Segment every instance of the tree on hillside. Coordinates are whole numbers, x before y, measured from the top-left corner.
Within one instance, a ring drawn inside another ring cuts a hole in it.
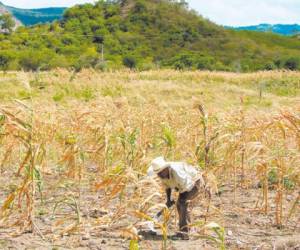
[[[180,0],[179,3],[179,4],[185,8],[189,8],[187,7],[189,6],[187,1],[185,0]]]
[[[0,69],[6,71],[8,68],[9,60],[10,60],[8,56],[2,53],[0,53]]]
[[[299,58],[291,57],[292,58],[288,58],[285,63],[284,66],[286,69],[291,70],[298,70],[300,67],[300,62]]]
[[[9,32],[10,33],[12,31],[16,24],[11,14],[6,13],[8,14],[4,14],[0,16],[0,26],[1,30],[5,32]]]

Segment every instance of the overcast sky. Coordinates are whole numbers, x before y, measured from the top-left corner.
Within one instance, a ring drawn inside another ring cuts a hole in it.
[[[289,24],[300,23],[300,0],[225,0],[188,0],[190,7],[194,8],[202,15],[219,24],[226,25],[238,26],[265,23],[277,24],[278,23]],[[77,3],[94,2],[94,0],[65,0],[61,1],[55,0],[1,0],[4,4],[24,8],[34,8],[56,6],[71,6]]]

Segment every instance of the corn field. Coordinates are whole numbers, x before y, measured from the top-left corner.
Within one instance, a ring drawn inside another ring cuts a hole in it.
[[[66,71],[58,70],[45,73],[27,73],[19,72],[2,74],[0,84],[7,87],[0,91],[1,100],[0,107],[0,247],[5,249],[10,239],[18,238],[25,234],[33,235],[42,247],[84,247],[93,249],[92,245],[81,245],[94,239],[101,239],[100,245],[106,249],[174,249],[174,243],[168,237],[176,228],[176,210],[165,211],[162,221],[156,223],[162,234],[161,240],[154,242],[140,237],[137,233],[141,223],[151,221],[155,213],[164,206],[164,193],[160,184],[146,177],[147,168],[153,158],[162,155],[171,160],[183,160],[199,167],[207,176],[216,194],[210,204],[210,211],[205,211],[209,200],[203,194],[193,205],[193,217],[192,234],[195,242],[201,241],[207,249],[221,248],[246,249],[255,245],[267,250],[274,246],[273,237],[285,234],[295,240],[300,236],[299,220],[300,172],[300,104],[299,99],[300,73],[284,72],[264,72],[253,74],[160,71],[99,73],[91,71],[84,71],[78,74]],[[263,244],[255,239],[258,229],[260,233],[273,232]],[[238,234],[230,215],[237,219],[237,224],[242,223],[246,228]],[[213,223],[220,226],[220,231],[212,230],[209,226]],[[239,219],[244,217],[249,220],[249,229]],[[256,225],[252,218],[262,219]],[[286,83],[287,89],[283,89],[282,82]],[[177,248],[192,244],[187,242]]]

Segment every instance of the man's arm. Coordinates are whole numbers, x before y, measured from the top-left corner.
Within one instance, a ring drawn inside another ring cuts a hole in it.
[[[171,199],[171,195],[172,191],[171,188],[167,188],[166,191],[167,201],[166,205],[169,209],[171,207],[175,204],[174,200]]]
[[[159,172],[158,175],[162,180],[170,179],[171,178],[170,171],[171,171],[170,167],[166,167],[166,168]],[[172,191],[171,188],[170,188],[166,186],[166,193],[167,201],[166,205],[168,208],[172,207],[175,203],[176,202],[172,201],[171,196]]]
[[[171,195],[172,191],[171,188],[167,188],[166,191],[167,200],[166,205],[169,209],[170,208],[175,204],[175,201],[171,199]],[[159,218],[162,214],[164,210],[163,208],[161,211],[157,213],[156,217]]]

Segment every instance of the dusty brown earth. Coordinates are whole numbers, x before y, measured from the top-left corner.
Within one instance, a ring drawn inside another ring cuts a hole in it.
[[[21,232],[18,227],[7,229],[0,227],[0,249],[100,249],[104,250],[123,249],[129,249],[130,242],[121,231],[122,225],[126,225],[127,221],[126,215],[119,218],[120,224],[109,226],[101,226],[101,222],[103,222],[107,216],[115,216],[108,211],[101,209],[101,199],[85,190],[82,200],[81,208],[82,224],[77,228],[73,230],[71,225],[69,232],[64,232],[59,230],[59,223],[63,224],[72,211],[66,209],[60,214],[56,214],[56,220],[51,216],[54,204],[49,200],[45,201],[45,205],[39,208],[39,214],[35,220],[36,228],[35,232]],[[299,214],[294,215],[282,228],[277,228],[274,224],[274,206],[271,206],[267,216],[259,209],[252,206],[258,202],[257,189],[239,189],[236,194],[236,202],[234,203],[232,186],[228,185],[222,189],[222,196],[214,196],[207,221],[214,221],[225,227],[226,237],[226,245],[227,249],[254,249],[258,250],[267,249],[300,249],[300,233]],[[218,249],[217,245],[208,240],[198,238],[204,232],[196,228],[192,228],[190,240],[186,241],[178,240],[172,240],[172,236],[176,230],[176,216],[173,209],[171,219],[169,225],[169,238],[167,242],[167,249]],[[195,201],[192,205],[192,214],[193,222],[203,221],[205,216],[207,200],[199,197],[199,201]],[[141,238],[139,242],[140,249],[162,249],[162,236],[153,237]],[[291,205],[290,201],[294,198],[287,194],[285,200],[284,209],[288,209]],[[271,193],[270,200],[274,199],[274,194]],[[3,199],[4,194],[2,191],[0,198]],[[61,222],[56,221],[60,216]],[[207,229],[206,234],[211,234]],[[117,203],[115,209],[119,209]]]

